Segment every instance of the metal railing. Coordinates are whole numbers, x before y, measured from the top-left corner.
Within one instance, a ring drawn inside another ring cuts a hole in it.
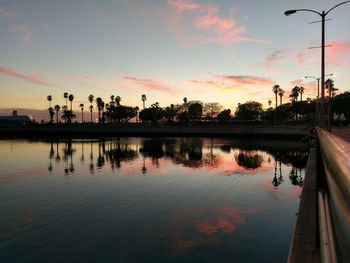
[[[336,136],[324,130],[317,128],[317,133],[320,158],[319,168],[322,165],[324,172],[324,176],[318,170],[318,198],[319,230],[321,258],[322,262],[350,262],[350,144]]]

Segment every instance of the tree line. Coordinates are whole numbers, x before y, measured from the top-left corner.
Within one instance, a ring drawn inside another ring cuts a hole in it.
[[[100,97],[95,98],[94,95],[88,95],[89,104],[88,109],[90,113],[89,120],[84,120],[84,113],[85,105],[80,103],[79,108],[82,122],[93,122],[93,111],[97,110],[97,123],[127,123],[132,119],[136,119],[136,121],[149,122],[155,124],[160,121],[171,123],[177,122],[181,123],[201,121],[229,121],[231,120],[254,121],[281,122],[290,121],[315,121],[315,107],[318,99],[312,99],[308,98],[303,101],[304,87],[295,86],[290,92],[290,102],[282,104],[282,101],[285,91],[278,85],[274,85],[271,90],[275,96],[275,107],[272,107],[272,100],[267,101],[269,106],[265,111],[260,102],[254,101],[248,101],[242,104],[239,103],[235,111],[232,116],[230,109],[225,109],[219,102],[207,103],[197,100],[188,101],[186,97],[183,98],[183,103],[177,104],[171,104],[165,107],[161,107],[158,101],[146,108],[146,102],[147,98],[145,94],[140,95],[143,106],[143,110],[137,107],[122,105],[120,96],[111,95],[107,103]],[[55,122],[59,124],[59,113],[61,110],[61,122],[70,123],[77,117],[73,110],[72,105],[74,98],[73,94],[64,93],[63,96],[66,101],[65,105],[61,106],[57,104],[52,107],[51,104],[53,99],[51,95],[46,96],[49,103],[49,110],[50,123],[54,123],[54,117],[56,116]],[[345,119],[350,119],[350,93],[346,92],[342,94],[335,95],[334,81],[327,79],[326,84],[332,95],[326,97],[327,101],[332,103],[332,110],[339,116],[343,115]]]

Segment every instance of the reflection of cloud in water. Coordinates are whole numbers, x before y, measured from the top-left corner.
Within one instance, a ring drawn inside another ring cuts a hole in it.
[[[245,224],[246,220],[248,214],[254,214],[259,213],[264,210],[262,207],[256,207],[244,209],[239,209],[232,207],[227,207],[217,208],[198,210],[189,208],[180,209],[171,221],[169,233],[169,239],[170,253],[173,257],[182,254],[191,249],[201,246],[214,246],[219,244],[224,235],[232,235],[239,227],[239,225]]]
[[[28,170],[25,170],[13,173],[9,173],[1,176],[0,179],[0,184],[14,184],[18,182],[22,181],[26,179],[29,179],[45,176],[47,175],[47,171],[46,168],[39,167],[35,167]]]

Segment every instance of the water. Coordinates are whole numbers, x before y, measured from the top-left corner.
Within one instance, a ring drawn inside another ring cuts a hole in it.
[[[223,139],[179,138],[121,138],[112,140],[26,140],[0,140],[0,262],[224,262],[286,262],[293,232],[307,157],[307,146],[293,142],[259,142]]]

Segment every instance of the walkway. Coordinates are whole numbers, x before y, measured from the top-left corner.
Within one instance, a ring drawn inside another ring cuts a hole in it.
[[[350,126],[339,128],[341,127],[334,127],[333,125],[332,129],[332,133],[346,141],[350,143]]]

